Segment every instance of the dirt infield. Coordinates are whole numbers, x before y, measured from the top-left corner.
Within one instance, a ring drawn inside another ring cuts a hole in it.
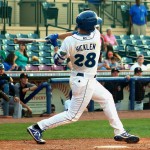
[[[35,143],[36,142],[32,140],[30,141],[0,141],[0,150],[111,150],[138,150],[146,150],[150,149],[150,138],[142,138],[139,143],[135,144],[127,144],[124,142],[117,142],[112,139],[82,139],[62,140],[47,140],[47,143],[43,145],[39,145]],[[121,111],[120,110],[119,115],[121,119],[126,118],[150,118],[150,111]],[[6,123],[13,122],[11,123],[20,122],[36,122],[45,118],[38,117],[35,117],[31,118],[14,119],[8,118],[0,118],[0,123]],[[97,112],[91,113],[85,112],[80,119],[81,120],[93,120],[106,119],[103,112]]]

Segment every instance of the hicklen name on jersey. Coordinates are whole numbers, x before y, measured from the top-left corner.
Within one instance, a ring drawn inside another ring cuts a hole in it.
[[[88,43],[90,44],[85,44],[76,46],[76,50],[78,51],[91,50],[95,50],[96,46],[96,44],[94,43]]]

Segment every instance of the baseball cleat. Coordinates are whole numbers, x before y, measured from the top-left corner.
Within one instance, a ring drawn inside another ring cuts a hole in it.
[[[27,128],[27,130],[29,133],[34,139],[38,144],[45,144],[46,142],[46,141],[42,139],[42,132],[41,132],[37,129],[34,128],[34,126],[31,126]]]
[[[134,135],[129,134],[128,132],[125,132],[119,135],[116,135],[114,138],[114,140],[119,141],[124,141],[128,143],[135,143],[139,142],[140,139],[138,139],[140,138]]]

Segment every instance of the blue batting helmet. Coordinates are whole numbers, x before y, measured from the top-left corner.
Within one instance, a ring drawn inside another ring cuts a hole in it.
[[[95,26],[97,23],[97,15],[94,11],[86,10],[88,11],[84,11],[79,14],[76,19],[76,21],[78,28],[79,28],[85,31],[90,32],[94,31],[95,27]]]
[[[101,19],[103,18],[97,17],[97,23],[98,25],[102,24],[103,20]]]

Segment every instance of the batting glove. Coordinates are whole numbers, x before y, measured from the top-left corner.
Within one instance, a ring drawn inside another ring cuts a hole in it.
[[[51,44],[55,47],[59,46],[58,45],[57,41],[58,37],[58,34],[51,34],[49,35],[44,39],[47,40],[47,44]]]

